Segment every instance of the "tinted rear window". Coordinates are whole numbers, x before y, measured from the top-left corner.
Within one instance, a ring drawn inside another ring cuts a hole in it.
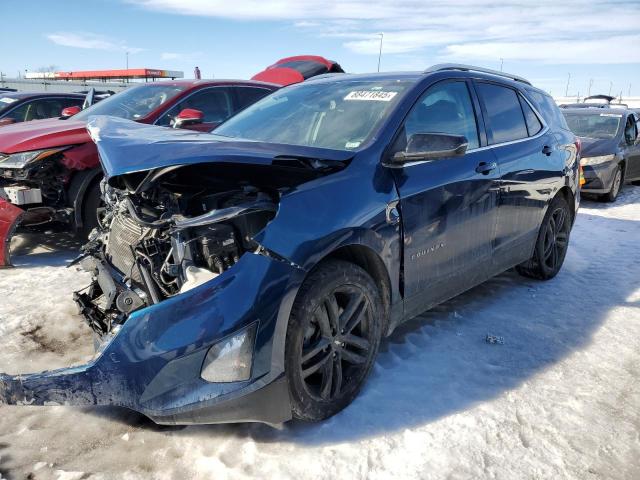
[[[567,124],[563,115],[553,99],[548,95],[536,90],[531,89],[527,89],[528,98],[529,98],[542,116],[548,125],[558,127],[569,131],[569,127]]]
[[[520,96],[519,97],[523,112],[524,112],[527,128],[530,136],[536,135],[542,128],[542,124],[533,110],[526,100]]]
[[[488,83],[478,83],[478,91],[483,100],[487,113],[492,136],[491,144],[502,143],[522,139],[528,137],[527,129],[524,117],[516,91],[510,88]]]

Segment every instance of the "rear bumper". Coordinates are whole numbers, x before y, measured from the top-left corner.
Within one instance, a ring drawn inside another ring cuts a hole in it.
[[[0,375],[0,404],[19,405],[115,405],[135,410],[162,424],[193,424],[249,421],[279,424],[292,418],[287,384],[284,374],[284,339],[289,313],[295,294],[295,286],[302,280],[303,272],[291,264],[258,254],[246,253],[233,268],[197,288],[132,313],[123,325],[112,334],[104,335],[98,354],[91,362],[77,367],[25,375]],[[201,370],[207,353],[213,344],[257,321],[257,326],[250,380],[224,383],[211,383],[201,378]]]
[[[10,248],[11,239],[25,212],[19,208],[2,198],[0,198],[0,268],[11,267]]]

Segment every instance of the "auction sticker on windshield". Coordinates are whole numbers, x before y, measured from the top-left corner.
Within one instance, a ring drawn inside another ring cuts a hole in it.
[[[344,100],[376,101],[389,102],[396,96],[398,92],[394,91],[352,91],[344,97]]]

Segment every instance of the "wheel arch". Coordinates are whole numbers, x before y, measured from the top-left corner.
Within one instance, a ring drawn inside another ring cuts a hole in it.
[[[558,192],[554,198],[558,196],[562,196],[568,205],[570,209],[572,221],[572,225],[575,220],[576,216],[576,210],[575,199],[574,195],[572,191],[569,187],[565,185]],[[552,203],[550,201],[549,205]]]
[[[83,170],[79,172],[72,178],[68,191],[68,199],[70,206],[72,206],[74,210],[74,228],[79,231],[83,226],[83,217],[82,213],[86,200],[87,193],[96,182],[99,182],[102,177],[102,171],[99,167],[93,169]]]
[[[367,272],[373,279],[380,292],[384,310],[383,313],[384,322],[382,331],[387,332],[389,324],[391,305],[391,282],[389,273],[382,259],[372,248],[362,244],[350,244],[339,247],[328,254],[319,261],[314,268],[326,261],[332,259],[337,259],[346,261],[357,265]]]

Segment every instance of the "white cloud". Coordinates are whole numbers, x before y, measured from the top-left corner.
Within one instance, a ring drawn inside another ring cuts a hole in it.
[[[188,61],[192,61],[202,56],[204,53],[200,52],[180,53],[174,52],[162,52],[161,55],[161,59],[164,60]]]
[[[559,63],[568,64],[585,63],[586,58],[593,59],[593,63],[605,64],[628,63],[640,63],[640,49],[633,49],[619,48],[623,45],[640,45],[640,34],[636,35],[614,36],[602,39],[566,41],[508,42],[485,42],[451,45],[446,47],[444,57],[462,59],[491,59],[502,58],[506,60],[530,60],[545,63]]]
[[[177,53],[167,52],[163,52],[161,55],[161,59],[164,60],[172,60],[181,58],[181,54]]]
[[[637,63],[638,50],[627,46],[637,44],[640,2],[620,3],[616,0],[589,1],[583,0],[552,0],[496,2],[492,0],[264,0],[245,0],[238,2],[219,0],[124,0],[147,9],[174,14],[202,16],[239,20],[285,21],[311,35],[341,39],[345,48],[360,54],[377,55],[379,46],[378,32],[385,32],[383,51],[388,54],[418,53],[427,50],[433,55],[444,59],[477,58],[533,60],[551,63]],[[627,38],[637,43],[616,43],[615,38]]]
[[[61,32],[45,35],[49,40],[54,43],[62,46],[87,49],[111,51],[127,51],[133,54],[141,52],[145,49],[128,46],[125,42],[116,40],[97,34],[86,32]]]

